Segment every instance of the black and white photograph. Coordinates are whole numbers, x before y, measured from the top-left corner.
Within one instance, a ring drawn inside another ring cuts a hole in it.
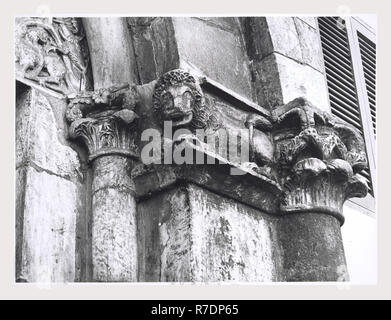
[[[328,283],[377,284],[376,145],[376,67],[377,19],[375,14],[339,15],[292,15],[195,15],[129,16],[121,15],[74,16],[64,15],[16,16],[14,24],[15,123],[15,283],[289,283]]]

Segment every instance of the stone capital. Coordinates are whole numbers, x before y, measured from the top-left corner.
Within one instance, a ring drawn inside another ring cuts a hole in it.
[[[359,174],[367,165],[364,142],[360,132],[350,125],[329,114],[322,112],[303,98],[299,98],[286,105],[274,110],[274,129],[272,134],[275,146],[275,163],[278,169],[280,184],[283,190],[283,196],[281,200],[280,209],[282,213],[305,212],[319,212],[334,215],[343,223],[342,207],[346,200],[353,197],[365,197],[368,191],[368,187],[364,178]]]
[[[100,89],[93,91],[85,91],[68,97],[70,101],[66,113],[66,117],[69,124],[69,136],[74,139],[81,138],[88,150],[89,161],[103,155],[114,154],[137,158],[138,152],[135,142],[135,138],[136,132],[133,127],[138,116],[133,110],[137,101],[137,94],[134,88],[127,84]]]

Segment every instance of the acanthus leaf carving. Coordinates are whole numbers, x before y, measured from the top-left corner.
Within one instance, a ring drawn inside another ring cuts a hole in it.
[[[281,212],[297,212],[310,210],[329,213],[334,215],[343,222],[342,209],[343,203],[350,197],[363,197],[367,194],[368,186],[358,173],[367,166],[364,142],[362,137],[355,128],[339,119],[318,109],[303,98],[298,98],[284,106],[276,108],[273,113],[274,128],[272,132],[275,146],[275,163],[278,168],[280,183],[284,190],[284,197],[281,204]]]
[[[99,119],[87,118],[79,119],[73,122],[70,127],[70,137],[74,139],[81,138],[84,142],[88,149],[89,156],[89,160],[92,160],[98,156],[110,154],[120,154],[137,158],[137,147],[133,140],[132,130],[128,127],[128,123],[121,121],[118,118],[111,116]]]
[[[138,148],[135,142],[135,137],[137,133],[134,127],[136,120],[140,117],[133,111],[137,102],[137,91],[134,86],[127,84],[121,84],[107,88],[103,88],[92,91],[85,91],[74,94],[68,97],[70,101],[66,111],[66,119],[70,123],[69,130],[70,137],[74,139],[81,138],[87,147],[90,161],[99,156],[110,154],[119,154],[136,158],[138,157]]]

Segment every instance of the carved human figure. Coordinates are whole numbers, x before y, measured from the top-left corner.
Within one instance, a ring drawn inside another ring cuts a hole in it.
[[[57,50],[62,54],[67,56],[70,60],[69,68],[70,67],[74,73],[79,73],[82,82],[86,81],[86,76],[88,61],[84,61],[86,60],[83,55],[83,51],[80,45],[80,41],[84,39],[84,36],[80,34],[80,29],[76,18],[66,17],[68,18],[53,18],[53,22],[58,25],[58,32],[61,37],[63,41],[61,45],[57,46]]]

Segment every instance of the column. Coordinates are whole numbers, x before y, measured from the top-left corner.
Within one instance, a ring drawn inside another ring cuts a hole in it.
[[[134,142],[136,131],[134,126],[137,115],[131,110],[132,106],[124,102],[129,100],[132,95],[131,90],[127,91],[127,85],[89,92],[82,92],[72,98],[67,111],[67,119],[70,124],[70,137],[74,139],[81,139],[88,150],[89,160],[91,164],[93,178],[91,191],[92,201],[92,281],[119,282],[137,281],[137,251],[136,228],[136,207],[134,195],[134,186],[130,176],[130,171],[133,166],[133,161],[138,158],[138,152]],[[122,89],[126,90],[119,99],[119,93]]]
[[[282,272],[286,281],[347,281],[349,278],[345,259],[340,227],[344,223],[343,211],[343,205],[346,200],[352,197],[364,197],[367,193],[367,186],[365,180],[358,174],[367,164],[363,139],[356,129],[327,113],[323,112],[301,97],[283,106],[276,109],[271,113],[276,124],[273,136],[276,150],[275,155],[279,176],[280,184],[283,190],[280,205],[280,218],[278,224],[279,241],[283,255]]]
[[[76,98],[72,99],[68,111],[68,121],[71,122],[70,133],[73,138],[82,138],[89,151],[89,158],[93,173],[91,193],[92,201],[92,281],[137,281],[136,209],[134,194],[134,186],[129,174],[137,155],[137,149],[134,143],[135,130],[133,124],[135,114],[131,110],[134,106],[132,101],[123,101],[113,92],[126,91],[127,87],[126,83],[137,83],[136,61],[133,52],[131,38],[124,18],[109,17],[101,18],[83,18],[83,25],[86,33],[90,54],[95,92],[94,98],[92,92],[79,94]],[[84,96],[88,97],[84,104],[77,99]],[[113,85],[125,83],[121,90]],[[133,94],[125,94],[126,98],[132,100]]]

